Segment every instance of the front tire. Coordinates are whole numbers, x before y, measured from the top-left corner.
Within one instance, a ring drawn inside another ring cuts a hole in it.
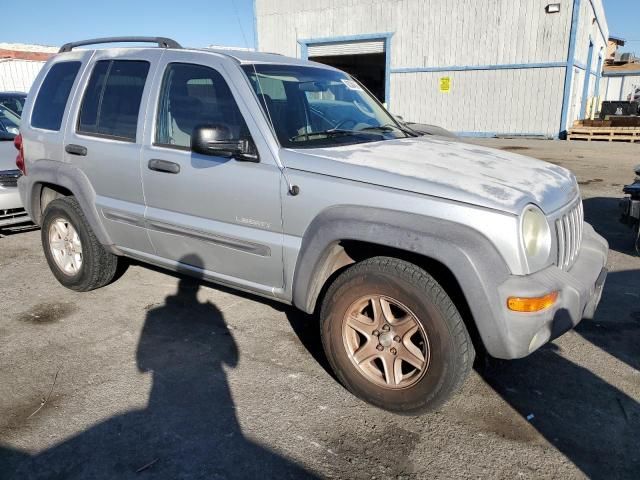
[[[75,197],[63,197],[52,201],[48,204],[44,213],[41,234],[42,242],[46,259],[53,274],[63,286],[76,291],[88,291],[105,286],[112,281],[116,274],[118,263],[118,257],[106,251],[96,238],[84,215]]]
[[[321,332],[324,349],[332,368],[343,385],[358,397],[383,409],[405,414],[416,414],[436,409],[461,387],[471,370],[475,353],[469,334],[457,309],[442,287],[424,270],[411,263],[391,257],[374,257],[350,267],[335,280],[328,290],[321,308]]]

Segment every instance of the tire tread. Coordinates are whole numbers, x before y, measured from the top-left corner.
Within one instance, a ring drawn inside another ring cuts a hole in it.
[[[66,212],[71,211],[81,223],[75,226],[77,230],[82,229],[89,241],[83,241],[82,247],[83,251],[83,266],[85,274],[77,281],[71,281],[63,282],[64,277],[56,276],[63,285],[75,291],[90,291],[107,285],[114,279],[118,266],[118,257],[106,251],[95,235],[88,222],[80,205],[75,197],[69,196],[53,200],[48,204],[43,216],[43,228],[47,222],[47,218],[51,211],[57,208]],[[44,249],[48,249],[48,241],[44,227],[42,236]],[[52,270],[57,269],[55,263],[50,261],[46,256]]]
[[[454,362],[455,369],[444,386],[431,398],[427,398],[422,405],[409,411],[395,410],[399,413],[412,414],[418,412],[431,411],[441,406],[451,395],[462,387],[472,368],[475,352],[473,345],[465,324],[455,305],[441,285],[425,270],[414,264],[397,258],[377,256],[364,260],[350,267],[337,277],[329,287],[323,301],[321,312],[322,322],[330,316],[328,310],[333,297],[342,284],[352,278],[373,273],[388,274],[399,277],[412,285],[425,292],[443,316],[454,344],[457,357],[459,361]],[[325,344],[325,352],[329,350]],[[389,409],[396,410],[390,405]]]

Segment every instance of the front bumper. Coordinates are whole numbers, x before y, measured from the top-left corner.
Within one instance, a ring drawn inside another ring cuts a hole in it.
[[[498,293],[502,304],[500,337],[497,348],[489,353],[499,358],[511,359],[524,357],[560,335],[573,328],[584,318],[593,318],[601,297],[607,272],[606,268],[608,245],[605,239],[596,233],[590,225],[585,223],[582,247],[576,261],[570,270],[564,271],[554,265],[534,274],[523,276],[512,276],[498,287]],[[553,306],[540,312],[530,313],[521,313],[512,311],[507,308],[507,300],[510,296],[527,297],[539,297],[558,290],[558,299]]]

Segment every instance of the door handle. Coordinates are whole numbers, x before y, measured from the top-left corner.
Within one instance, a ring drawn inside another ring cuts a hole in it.
[[[165,173],[178,174],[180,171],[180,165],[176,163],[164,160],[158,159],[151,159],[148,163],[148,169],[152,170]]]
[[[81,156],[86,156],[87,154],[87,148],[83,146],[75,144],[69,144],[65,146],[65,151],[69,154]]]

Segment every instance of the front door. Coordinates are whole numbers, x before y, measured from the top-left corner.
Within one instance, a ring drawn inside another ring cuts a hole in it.
[[[240,101],[237,87],[230,82],[218,58],[213,55],[206,61],[207,65],[185,63],[179,53],[167,51],[163,59],[154,90],[158,92],[155,102],[156,113],[152,116],[142,154],[142,176],[147,208],[146,221],[150,238],[159,257],[203,270],[207,277],[255,291],[270,292],[283,286],[282,231],[280,196],[281,171],[267,154],[258,163],[246,162],[233,159],[199,154],[190,150],[191,133],[196,125],[222,125],[230,130],[235,139],[247,139],[259,134],[253,122],[247,120],[246,106]]]

